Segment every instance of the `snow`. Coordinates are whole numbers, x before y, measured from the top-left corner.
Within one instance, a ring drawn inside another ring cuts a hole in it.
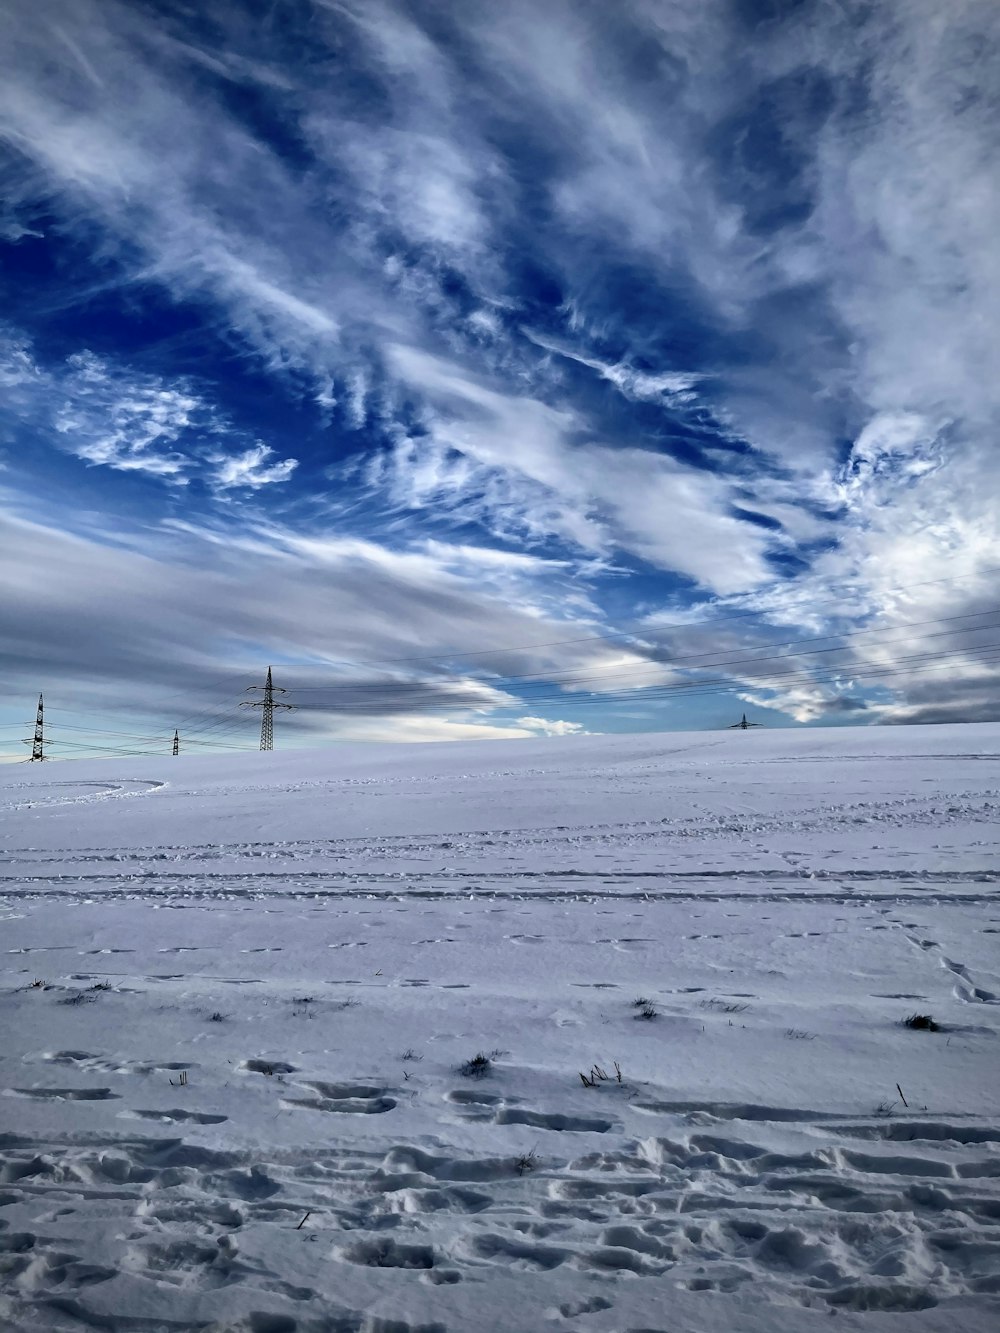
[[[619,1333],[798,1333],[818,1328],[978,1333],[996,1327],[1000,1308],[1000,918],[997,817],[1000,806],[1000,725],[557,738],[444,746],[355,746],[308,752],[18,765],[0,774],[0,1325],[15,1330],[230,1330],[234,1333],[459,1333],[469,1329]],[[934,1015],[939,1032],[908,1030],[901,1021],[914,1012]],[[460,1072],[481,1051],[491,1062],[482,1078]]]

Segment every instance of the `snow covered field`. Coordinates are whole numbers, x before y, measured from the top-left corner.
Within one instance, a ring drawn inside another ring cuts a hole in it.
[[[0,1326],[18,1330],[238,1330],[242,1333],[463,1333],[467,1330],[792,1333],[817,1328],[986,1332],[1000,1319],[1000,861],[1000,725],[638,736],[10,766],[0,776]],[[908,1031],[903,1018],[931,1013],[941,1031]],[[486,1072],[462,1067],[482,1052]]]

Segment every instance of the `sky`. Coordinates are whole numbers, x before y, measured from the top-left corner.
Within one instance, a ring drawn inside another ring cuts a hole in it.
[[[19,758],[42,690],[54,755],[158,749],[177,726],[185,747],[257,744],[255,693],[269,663],[296,710],[276,716],[276,743],[470,738],[725,727],[745,713],[766,726],[972,721],[1000,717],[1000,135],[1000,7],[991,0],[616,0],[268,0],[6,0],[0,29],[0,754]]]

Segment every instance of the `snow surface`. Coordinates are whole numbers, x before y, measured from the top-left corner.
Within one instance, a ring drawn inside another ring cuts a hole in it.
[[[599,1330],[603,1333],[788,1333],[821,1328],[985,1332],[1000,1316],[1000,918],[997,817],[1000,800],[1000,725],[612,737],[15,766],[0,775],[0,1326],[18,1330],[238,1330],[242,1333]],[[908,1031],[900,1021],[913,1012],[932,1014],[941,1031]],[[480,1051],[492,1059],[483,1078],[460,1071]]]

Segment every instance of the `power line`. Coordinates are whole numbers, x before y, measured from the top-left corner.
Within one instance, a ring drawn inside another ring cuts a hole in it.
[[[745,688],[764,688],[769,681],[828,681],[847,675],[852,679],[879,678],[906,674],[910,671],[927,668],[901,664],[931,661],[930,666],[939,663],[950,666],[953,658],[970,658],[974,655],[1000,650],[1000,642],[941,653],[926,653],[909,655],[883,667],[832,665],[822,668],[820,673],[796,669],[773,673],[759,679],[749,678],[742,680],[725,677],[686,680],[667,684],[617,688],[611,691],[568,692],[553,687],[551,692],[512,696],[510,704],[493,703],[492,709],[508,708],[557,703],[561,707],[606,706],[666,699],[704,692],[729,693]],[[343,713],[347,715],[371,716],[385,707],[390,700],[385,696],[370,701],[338,702],[336,706],[304,705],[303,711]],[[457,709],[474,710],[477,705],[472,701],[462,704],[437,696],[406,700],[411,708],[432,712]],[[780,661],[782,658],[757,658],[754,662]]]
[[[587,689],[587,685],[602,684],[608,676],[595,676],[569,681],[554,679],[536,681],[534,690],[504,691],[504,677],[493,681],[472,678],[467,684],[485,686],[497,692],[506,692],[519,701],[541,696],[548,699],[550,691],[561,690],[560,697],[586,693],[608,698],[623,694],[634,699],[641,692],[700,682],[696,676],[680,682],[620,684],[611,689]],[[442,699],[440,688],[435,688],[435,682],[415,682],[412,688],[368,688],[363,685],[345,688],[325,687],[334,691],[335,702],[332,706],[335,710],[368,709],[405,698],[411,705],[418,706],[425,702],[440,702],[459,707],[457,700]],[[827,648],[806,650],[800,653],[782,653],[742,657],[724,656],[712,661],[700,660],[707,655],[701,654],[696,667],[686,666],[685,670],[701,672],[717,668],[741,675],[737,668],[757,668],[771,663],[815,658],[848,651],[850,646],[839,645]],[[685,660],[674,659],[648,668],[636,668],[626,674],[631,678],[652,670],[657,671]],[[982,645],[971,644],[956,649],[950,654],[933,653],[936,657],[959,656],[973,652]],[[975,634],[997,630],[998,625],[975,626],[966,632]],[[925,640],[947,636],[954,631],[942,631],[922,636]],[[858,663],[855,668],[862,671],[866,664]],[[322,704],[317,702],[314,706],[321,709]]]
[[[562,706],[614,706],[622,701],[659,700],[702,692],[732,691],[741,688],[766,688],[765,680],[824,682],[830,678],[816,660],[809,671],[773,672],[769,678],[751,674],[783,660],[816,659],[849,651],[854,644],[867,639],[877,651],[905,641],[906,631],[938,624],[956,627],[918,636],[920,640],[975,635],[998,628],[994,623],[968,624],[1000,613],[1000,606],[984,610],[824,635],[754,643],[667,656],[624,667],[569,666],[559,671],[457,676],[454,672],[413,680],[365,680],[296,687],[299,692],[315,696],[334,695],[328,706],[319,699],[307,711],[370,715],[383,711],[497,710],[557,702]],[[703,622],[650,626],[648,619],[640,622],[641,635],[622,629],[546,642],[383,659],[383,663],[442,663],[459,658],[481,658],[625,638],[644,638],[675,631],[710,633],[725,624],[767,615],[760,607]],[[172,719],[176,736],[183,728],[186,746],[243,749],[234,738],[243,730],[234,708],[210,704],[181,719]],[[46,758],[45,749],[69,747],[107,753],[144,754],[146,750],[62,740],[65,729],[101,738],[119,737],[141,746],[170,745],[170,738],[56,723],[57,739],[41,731],[43,702],[40,696],[31,760]],[[927,669],[926,658],[945,663],[964,656],[984,667],[994,644],[974,644],[946,653],[909,655],[884,664],[830,666],[824,670],[856,679],[881,679]],[[260,749],[273,747],[273,708],[291,706],[277,702],[270,667],[266,685],[249,687],[262,692],[265,698],[244,703],[262,708]],[[1000,567],[897,586],[885,591],[901,593],[914,589],[957,583],[1000,571]],[[642,677],[673,667],[692,674],[682,681],[644,685]],[[54,713],[80,717],[120,717],[119,713],[56,708]],[[238,668],[212,678],[211,686],[240,679]],[[712,669],[729,673],[713,680],[700,674]],[[810,610],[840,598],[809,601]],[[586,689],[619,681],[610,689]],[[787,590],[786,582],[771,587]],[[733,679],[734,672],[750,679]]]
[[[412,662],[446,662],[518,652],[530,652],[545,648],[595,642],[605,642],[610,639],[648,637],[676,630],[707,628],[740,620],[760,617],[766,612],[756,608],[696,624],[689,621],[652,625],[647,618],[624,623],[638,627],[638,631],[608,629],[599,634],[558,640],[488,649],[467,650],[463,649],[445,650],[435,654],[369,659],[362,663],[347,659],[337,659],[350,665],[376,666]],[[968,580],[1000,572],[999,566],[964,575],[956,575],[906,584],[897,584],[883,591],[888,594]],[[843,601],[841,596],[816,599],[809,595],[806,610]],[[747,595],[760,596],[770,591],[787,588],[788,582],[778,581]],[[842,584],[827,585],[855,591],[857,584],[845,580]]]
[[[850,644],[793,653],[769,654],[759,657],[732,658],[731,653],[753,651],[759,648],[795,648],[802,644],[821,643],[833,639],[853,640],[874,635],[1000,614],[1000,606],[988,610],[947,617],[940,617],[842,634],[831,634],[800,639],[744,645],[727,650],[716,649],[698,653],[674,655],[660,659],[645,667],[633,666],[622,668],[572,668],[562,672],[542,673],[526,673],[522,675],[468,676],[466,680],[495,687],[500,683],[521,680],[559,684],[581,684],[610,677],[660,671],[665,667],[679,664],[700,662],[698,669],[771,660],[778,657],[808,656],[817,653],[846,651]],[[359,686],[333,684],[324,686],[295,686],[296,693],[316,693],[335,689],[343,693]],[[974,633],[997,626],[970,626],[958,633]],[[727,652],[731,655],[718,661],[704,662],[704,658]],[[925,639],[945,636],[956,631],[949,630],[920,636]],[[433,680],[416,684],[434,684]]]
[[[184,729],[205,719],[214,719],[232,716],[228,712],[224,714],[220,713],[217,704],[211,704],[180,718],[171,719],[172,725]],[[223,675],[211,678],[204,688],[217,687],[220,681],[232,682],[232,688],[225,691],[224,697],[232,700],[234,692],[238,690],[241,681],[247,679],[246,674],[230,669]],[[121,710],[111,711],[96,709],[56,708],[52,712],[80,717],[113,718],[118,721],[121,716]],[[165,700],[190,691],[179,691],[172,695],[162,696],[160,704]]]
[[[72,731],[91,736],[108,737],[119,737],[153,745],[166,745],[171,743],[169,735],[153,736],[94,728],[66,723],[60,723],[57,728],[59,733],[66,731]],[[185,743],[210,746],[222,743],[199,739],[188,742],[185,736]],[[46,740],[46,744],[59,744],[57,740],[50,741]],[[16,727],[21,724],[11,724]]]
[[[552,697],[517,701],[520,706],[556,702],[574,709],[597,706],[609,709],[625,704],[668,702],[680,699],[711,697],[731,694],[741,689],[776,691],[800,685],[824,685],[843,679],[843,668],[830,666],[817,673],[798,671],[777,672],[756,680],[737,682],[727,679],[682,682],[672,686],[650,687],[639,693],[635,691],[619,692],[610,695],[592,694],[574,698],[563,695],[554,701]],[[909,676],[945,669],[953,669],[951,658],[969,656],[969,649],[943,654],[919,654],[900,660],[896,665],[851,670],[850,681],[876,682],[902,675]],[[61,741],[57,744],[86,751],[66,758],[85,758],[96,751],[121,757],[149,757],[149,752],[121,747],[89,746],[82,742]],[[991,654],[988,659],[969,663],[978,666],[992,665],[1000,651],[1000,642],[971,650],[978,654]],[[425,706],[427,712],[439,712],[441,708],[454,709],[454,703]],[[310,708],[305,711],[325,712],[329,710]]]
[[[603,694],[590,694],[574,697],[563,694],[555,698],[551,696],[516,700],[519,707],[555,702],[573,709],[598,706],[608,709],[625,704],[668,702],[675,700],[726,695],[747,689],[775,691],[800,685],[821,685],[840,681],[845,674],[843,667],[829,666],[818,672],[792,670],[741,682],[726,678],[702,681],[692,680],[671,685]],[[915,654],[884,667],[856,668],[848,672],[851,681],[876,682],[900,676],[912,676],[943,669],[954,670],[952,658],[965,657],[974,666],[992,666],[1000,653],[1000,642],[941,654]],[[96,751],[123,757],[149,757],[150,752],[119,747],[88,746],[83,742],[45,742],[80,749],[87,753],[64,758],[85,758]],[[438,702],[422,708],[429,713],[455,709],[455,702]],[[318,707],[309,707],[304,711],[317,712],[331,711]]]

